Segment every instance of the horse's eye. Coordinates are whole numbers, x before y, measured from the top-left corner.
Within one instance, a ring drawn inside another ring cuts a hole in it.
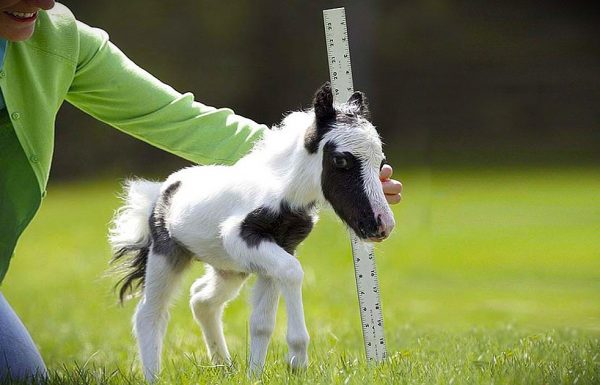
[[[339,156],[334,156],[333,159],[333,163],[336,168],[345,169],[346,169],[349,167],[349,163],[347,159],[345,157]]]

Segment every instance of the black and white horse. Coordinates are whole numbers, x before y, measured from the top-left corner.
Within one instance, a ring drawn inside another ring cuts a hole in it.
[[[193,259],[207,263],[206,273],[192,285],[190,304],[194,317],[201,327],[210,357],[215,364],[228,364],[230,359],[222,328],[222,315],[225,304],[236,297],[249,274],[258,275],[252,298],[249,371],[256,374],[262,372],[275,320],[280,292],[286,301],[287,321],[288,363],[293,367],[303,368],[308,364],[307,350],[309,339],[304,317],[301,288],[304,272],[294,254],[297,245],[307,237],[317,219],[317,210],[324,203],[330,204],[341,219],[363,240],[380,241],[388,236],[394,226],[394,219],[383,193],[378,174],[385,160],[379,135],[369,120],[366,100],[361,92],[354,93],[346,103],[334,106],[331,86],[327,83],[318,90],[314,100],[314,109],[291,113],[282,121],[281,126],[269,131],[251,152],[232,166],[199,166],[182,169],[163,182],[136,180],[127,182],[125,204],[116,214],[109,237],[117,260],[127,256],[127,274],[121,281],[120,300],[140,285],[143,296],[134,315],[134,332],[138,341],[144,373],[148,381],[153,381],[159,373],[162,343],[168,320],[168,307],[182,274]]]

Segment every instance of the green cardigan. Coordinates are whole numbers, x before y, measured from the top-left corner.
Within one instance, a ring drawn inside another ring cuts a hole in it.
[[[78,21],[66,7],[58,3],[52,10],[39,13],[35,33],[29,40],[21,42],[9,42],[3,67],[0,73],[0,87],[3,93],[9,118],[25,156],[37,182],[37,186],[22,186],[22,188],[35,188],[39,197],[44,197],[49,174],[53,150],[55,117],[62,102],[66,100],[93,117],[150,144],[197,163],[232,163],[249,151],[266,127],[236,115],[229,109],[217,109],[195,102],[192,93],[181,94],[137,66],[112,44],[104,31],[90,27]],[[0,283],[5,274],[15,245],[0,241]],[[11,232],[15,243],[23,229],[5,227],[9,223],[0,223],[3,232]],[[39,206],[38,201],[28,204],[32,217]],[[3,172],[0,164],[0,178]]]

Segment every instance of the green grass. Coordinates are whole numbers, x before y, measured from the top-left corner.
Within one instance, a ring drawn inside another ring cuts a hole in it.
[[[308,329],[311,335],[310,366],[305,373],[290,373],[285,366],[285,305],[281,308],[262,383],[359,384],[600,384],[600,172],[599,168],[561,168],[427,171],[423,170],[396,171],[405,184],[404,202],[394,207],[397,225],[392,237],[377,248],[377,261],[382,294],[389,359],[383,366],[370,367],[364,363],[362,342],[349,243],[342,224],[324,211],[321,221],[298,252],[305,270],[304,299]],[[130,322],[135,303],[119,307],[112,287],[114,280],[105,276],[109,254],[105,231],[113,211],[118,205],[118,181],[105,181],[52,185],[40,213],[21,241],[2,290],[34,337],[52,374],[52,383],[102,383],[119,384],[142,383]],[[193,279],[203,272],[199,263],[188,274],[181,295],[174,306],[163,355],[164,367],[160,383],[197,384],[253,383],[244,373],[248,350],[248,285],[225,312],[225,332],[237,365],[231,369],[209,367],[201,337],[188,309],[186,291]]]

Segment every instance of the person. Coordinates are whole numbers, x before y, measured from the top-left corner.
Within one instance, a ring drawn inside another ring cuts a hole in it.
[[[266,127],[235,114],[230,109],[209,107],[195,101],[191,93],[181,94],[158,80],[132,62],[111,42],[105,32],[78,21],[66,7],[51,0],[0,0],[0,142],[0,271],[0,284],[5,275],[18,238],[33,218],[45,195],[53,149],[54,120],[61,103],[66,100],[93,117],[146,142],[196,163],[214,163],[231,164],[249,151]],[[0,292],[0,378],[26,379],[35,376],[47,377],[46,367],[27,330]],[[401,200],[402,185],[391,178],[393,169],[388,164],[381,169],[382,187],[390,204]]]

